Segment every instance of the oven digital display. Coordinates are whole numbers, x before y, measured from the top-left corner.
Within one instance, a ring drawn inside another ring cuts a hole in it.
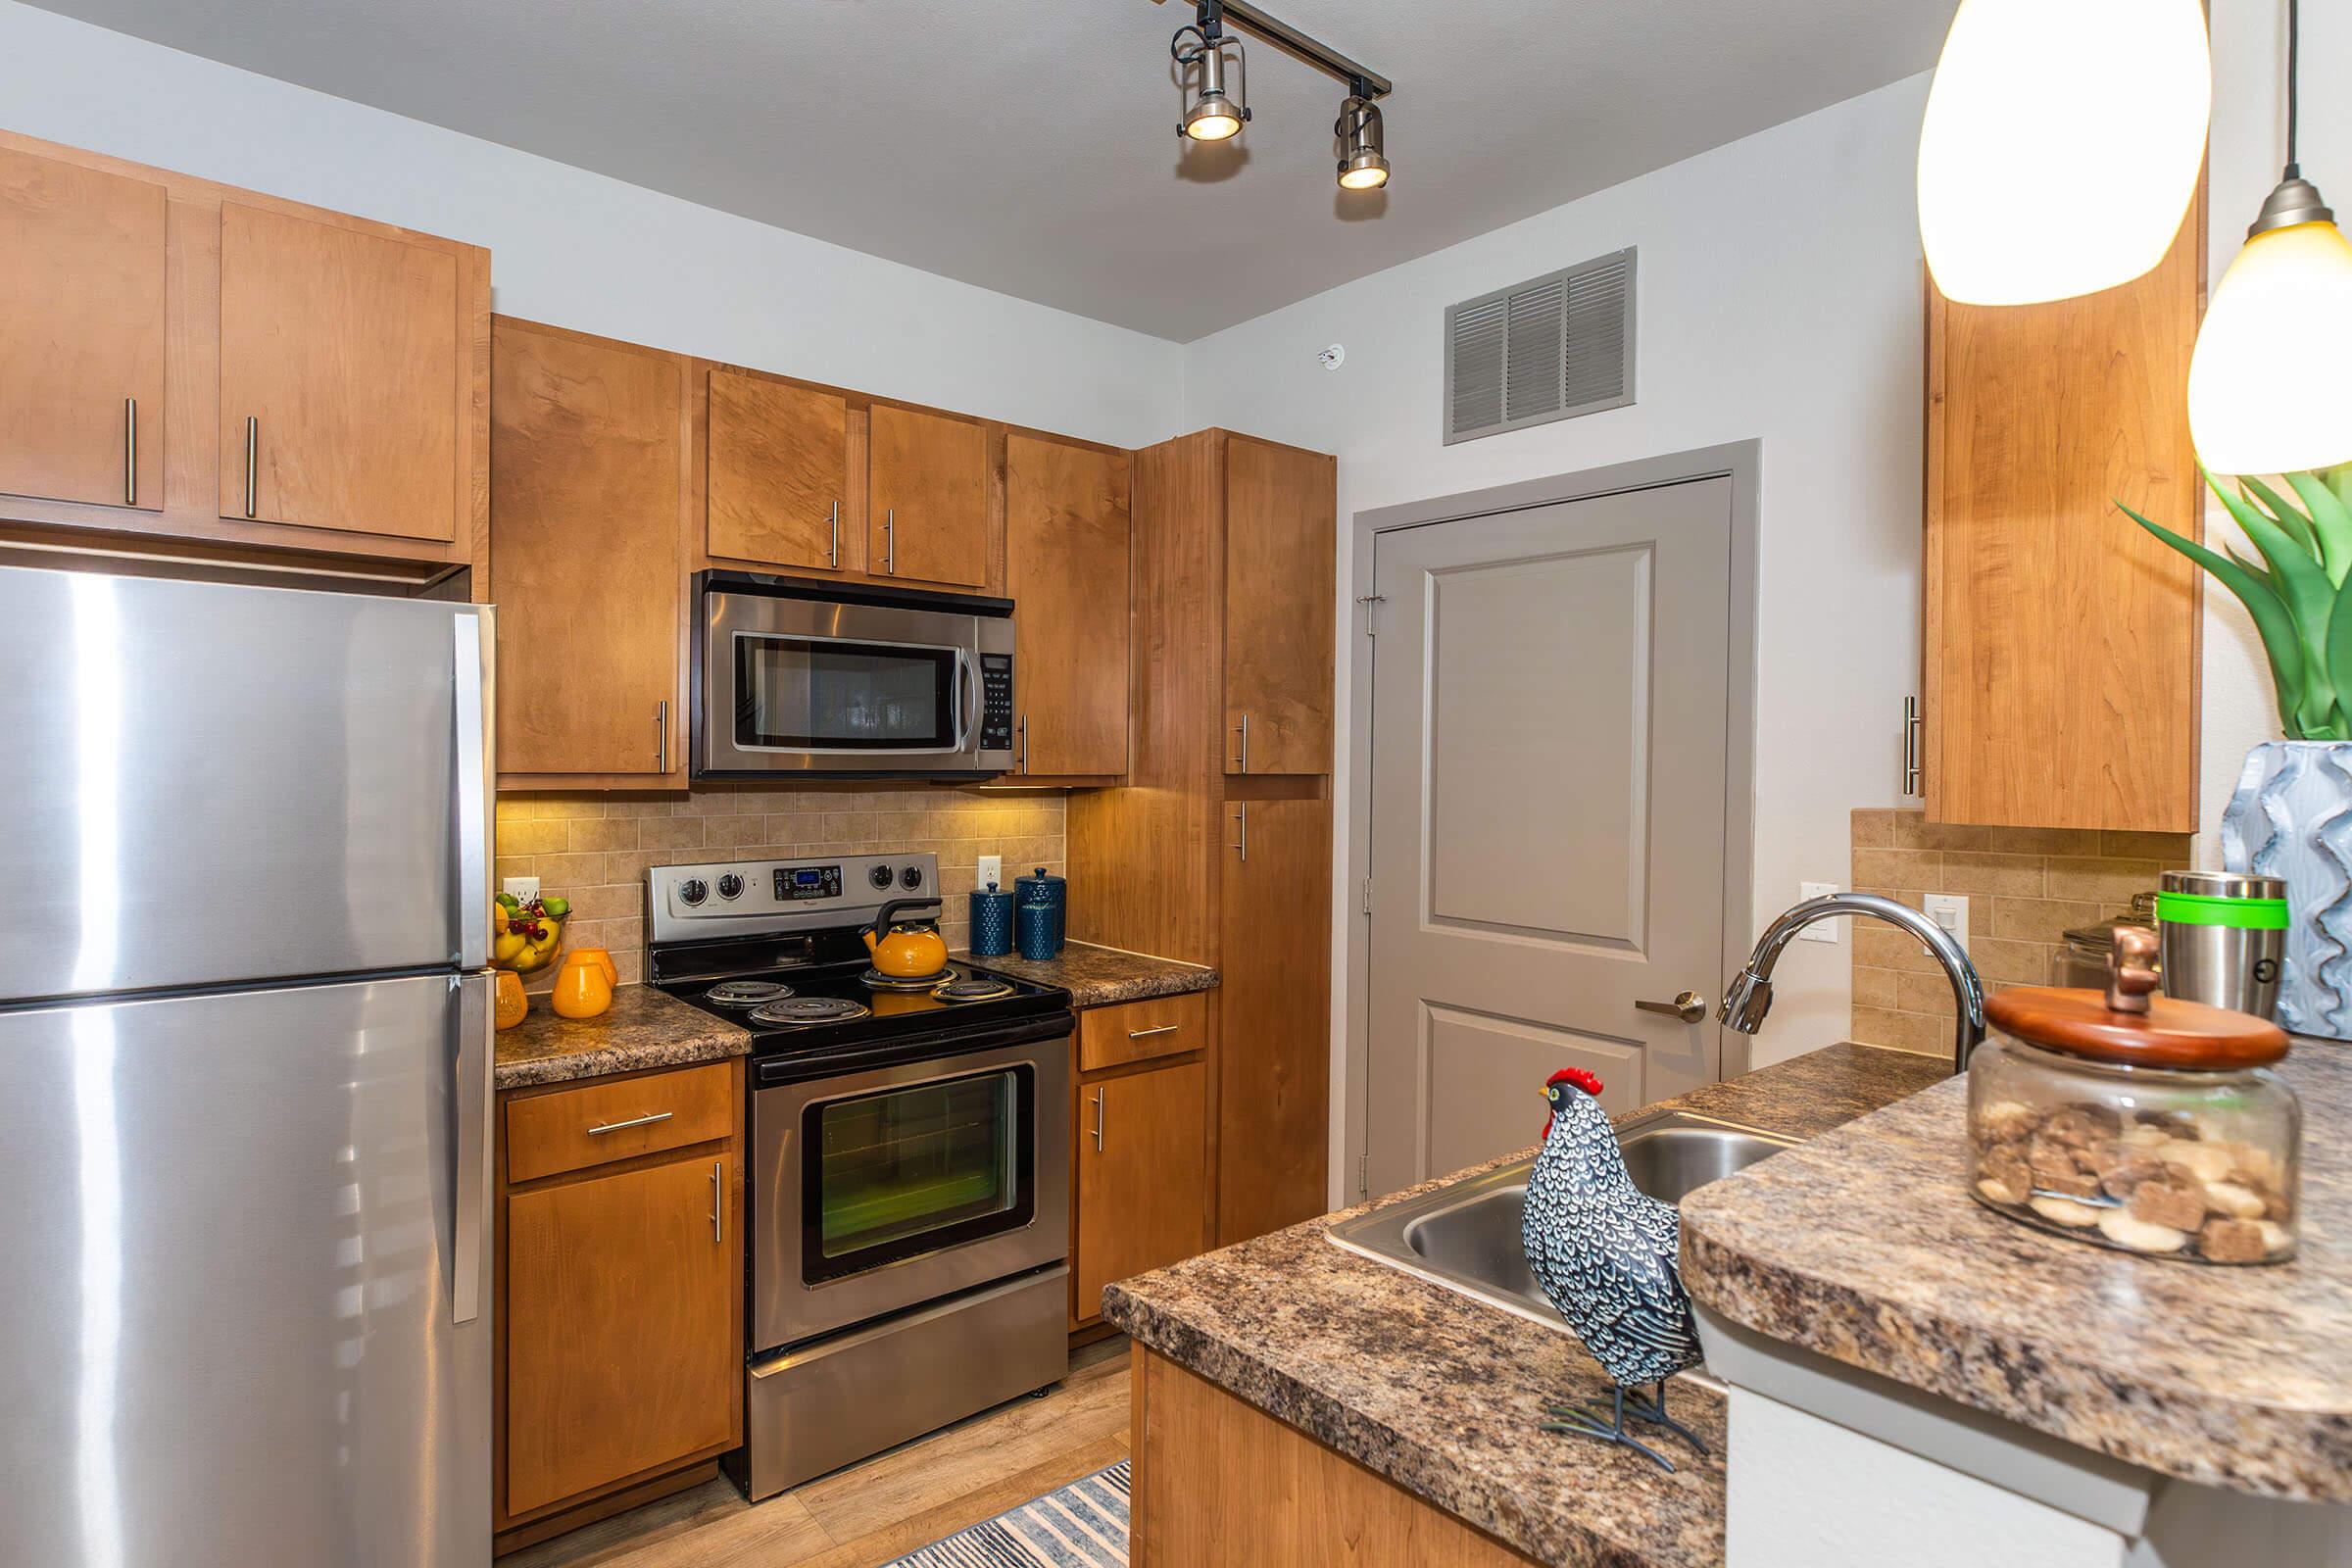
[[[780,903],[841,897],[843,891],[842,868],[837,864],[832,865],[777,867],[774,871],[774,899]]]

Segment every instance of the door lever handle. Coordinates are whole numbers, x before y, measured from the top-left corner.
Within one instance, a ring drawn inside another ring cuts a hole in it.
[[[1639,1009],[1676,1017],[1686,1023],[1698,1023],[1707,1015],[1706,1000],[1694,991],[1686,990],[1679,993],[1672,1002],[1638,1000],[1634,1005]]]

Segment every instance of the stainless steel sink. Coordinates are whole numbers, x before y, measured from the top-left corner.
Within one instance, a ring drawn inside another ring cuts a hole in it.
[[[1568,1328],[1529,1272],[1520,1239],[1525,1191],[1533,1160],[1516,1162],[1338,1224],[1326,1234],[1335,1245],[1566,1333]],[[1620,1126],[1619,1139],[1634,1185],[1650,1196],[1675,1204],[1692,1191],[1794,1145],[1793,1140],[1686,1112],[1664,1110]]]

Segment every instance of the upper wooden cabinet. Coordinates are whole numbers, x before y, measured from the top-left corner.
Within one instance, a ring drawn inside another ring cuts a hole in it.
[[[2181,533],[2198,536],[2204,504],[2186,418],[2185,385],[2201,310],[2204,222],[2201,199],[2165,261],[2146,276],[2112,290],[2052,304],[1990,309],[1950,303],[1930,287],[1923,760],[1928,819],[1940,823],[2190,832],[2197,828],[2201,573],[2121,514],[2119,501]]]
[[[708,547],[710,555],[806,571],[862,571],[864,562],[864,530],[850,507],[849,408],[843,396],[780,380],[715,368],[708,371]]]
[[[968,590],[987,587],[991,576],[990,494],[992,485],[989,431],[979,422],[878,403],[870,409],[870,468],[867,546],[869,574]]]
[[[1123,774],[1128,762],[1130,556],[1129,460],[1126,455],[1015,434],[1006,441],[1006,586],[1016,605],[1015,751],[1019,770],[1030,775],[1075,776]]]
[[[687,362],[680,357],[501,317],[495,322],[492,595],[497,605],[500,772],[510,786],[535,778],[572,787],[684,787],[687,732],[681,654],[687,612],[681,545],[690,493]]]
[[[300,559],[305,568],[337,569],[329,556],[367,557],[368,573],[430,583],[455,566],[479,564],[488,510],[489,256],[479,248],[0,131],[0,528],[94,529],[204,544],[212,557]]]
[[[1336,463],[1330,456],[1232,435],[1225,440],[1224,617],[1225,771],[1235,774],[1329,774],[1333,766],[1334,613],[1336,531]]]
[[[92,169],[0,145],[0,492],[59,501],[157,510],[164,504],[168,190],[157,182]]]
[[[464,389],[459,372],[468,327],[456,256],[444,248],[233,202],[222,205],[220,223],[220,506],[223,516],[445,542],[455,538],[464,519]]]

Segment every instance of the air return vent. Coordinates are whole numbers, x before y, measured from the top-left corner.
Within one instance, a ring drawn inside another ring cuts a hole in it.
[[[1636,250],[1629,248],[1449,307],[1446,313],[1446,440],[1447,444],[1632,404],[1636,400],[1634,368]]]

